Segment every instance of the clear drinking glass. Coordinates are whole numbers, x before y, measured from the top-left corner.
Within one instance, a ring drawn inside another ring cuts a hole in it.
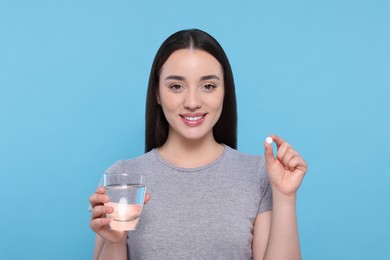
[[[117,174],[105,173],[103,177],[103,185],[109,198],[109,202],[104,204],[114,208],[114,212],[106,216],[111,219],[110,226],[111,230],[117,230],[126,231],[135,230],[142,212],[146,189],[145,185],[146,183],[146,176],[138,174],[122,173]]]

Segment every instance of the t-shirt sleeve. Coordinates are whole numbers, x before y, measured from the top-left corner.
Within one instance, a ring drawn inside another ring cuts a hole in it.
[[[261,157],[260,160],[259,171],[259,175],[260,181],[259,179],[260,185],[260,201],[258,211],[257,215],[258,214],[260,214],[264,212],[272,210],[272,189],[269,181],[268,174],[266,168],[264,157]]]

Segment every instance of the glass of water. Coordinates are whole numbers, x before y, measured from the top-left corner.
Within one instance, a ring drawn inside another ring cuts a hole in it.
[[[136,229],[142,210],[144,202],[146,187],[145,189],[146,180],[146,176],[132,173],[105,173],[103,177],[103,185],[106,190],[106,194],[109,198],[109,202],[104,204],[114,208],[114,210],[111,214],[107,214],[107,217],[111,219],[110,226],[112,230],[128,231]]]

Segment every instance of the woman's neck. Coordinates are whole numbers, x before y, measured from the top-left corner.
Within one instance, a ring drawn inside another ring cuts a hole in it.
[[[216,142],[213,136],[210,137],[196,140],[181,140],[177,138],[168,138],[165,144],[158,149],[158,153],[161,158],[176,166],[184,168],[195,168],[203,166],[211,163],[216,160],[221,156],[224,151],[224,146]]]

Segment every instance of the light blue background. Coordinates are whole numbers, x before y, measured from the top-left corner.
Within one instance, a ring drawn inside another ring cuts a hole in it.
[[[91,259],[94,235],[89,228],[88,198],[94,191],[104,170],[116,160],[141,155],[144,148],[144,102],[149,72],[153,57],[163,40],[177,30],[196,27],[207,31],[218,39],[229,56],[235,76],[239,109],[239,151],[256,154],[263,153],[262,142],[269,133],[279,134],[292,144],[308,161],[310,168],[299,192],[298,213],[303,259],[390,259],[390,187],[389,167],[390,125],[390,6],[389,1],[346,1],[342,0],[312,1],[104,1],[0,1],[0,161],[1,176],[0,259]]]

